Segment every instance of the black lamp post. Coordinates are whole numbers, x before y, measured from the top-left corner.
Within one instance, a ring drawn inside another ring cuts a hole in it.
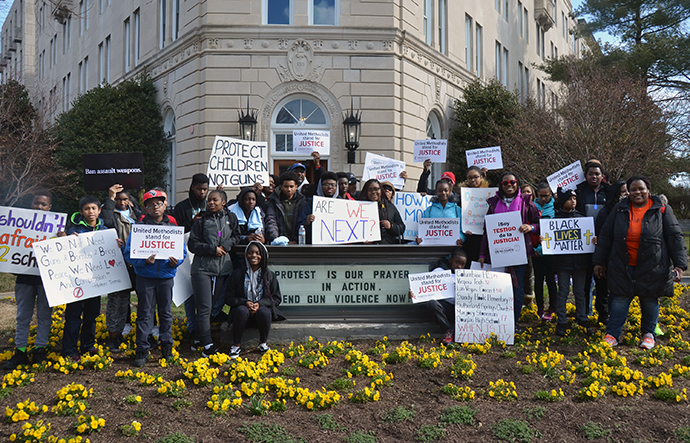
[[[255,141],[256,137],[256,126],[257,128],[256,110],[250,110],[249,105],[249,97],[247,97],[247,108],[246,112],[238,110],[240,130],[240,134],[242,139],[250,141]]]
[[[361,111],[353,111],[352,99],[351,101],[351,108],[348,115],[347,111],[344,115],[343,125],[345,132],[346,149],[348,150],[348,164],[355,164],[355,152],[359,146],[359,142],[361,125]]]

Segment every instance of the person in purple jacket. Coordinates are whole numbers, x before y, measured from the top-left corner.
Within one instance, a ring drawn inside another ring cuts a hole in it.
[[[506,172],[501,175],[497,195],[487,199],[488,207],[487,215],[517,211],[521,213],[522,224],[519,228],[519,232],[523,234],[527,254],[533,254],[533,248],[530,233],[538,234],[539,226],[539,213],[530,195],[522,195],[520,188],[521,184],[517,174],[513,172]],[[515,332],[521,332],[522,328],[518,324],[524,299],[524,276],[527,265],[507,266],[505,271],[510,273],[513,283]],[[480,248],[479,261],[483,265],[490,257],[488,245],[488,239],[485,226]]]

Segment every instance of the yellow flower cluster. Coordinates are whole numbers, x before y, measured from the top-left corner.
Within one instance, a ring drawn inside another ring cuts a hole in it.
[[[457,400],[462,401],[468,401],[473,400],[475,396],[475,392],[468,387],[461,388],[451,383],[449,383],[441,389],[441,391]]]
[[[80,362],[80,360],[76,361],[72,361],[72,360],[68,358],[64,358],[63,356],[58,356],[52,365],[52,368],[58,372],[62,373],[66,375],[70,373],[71,371],[75,371],[83,369],[83,367]]]
[[[52,412],[58,415],[77,415],[84,411],[88,406],[86,399],[93,394],[93,389],[87,389],[81,384],[72,383],[56,391],[57,401],[57,405],[52,408]]]
[[[421,357],[419,361],[419,365],[421,368],[430,369],[436,368],[441,365],[441,356],[438,352],[433,352],[427,353],[425,352]]]
[[[72,437],[68,439],[64,438],[59,438],[55,436],[49,436],[48,438],[48,442],[51,443],[90,443],[90,440],[81,436]]]
[[[42,420],[39,420],[35,423],[28,422],[22,425],[21,432],[18,434],[10,434],[9,441],[16,442],[26,443],[43,441],[45,437],[47,437],[51,427],[50,423],[46,423]]]
[[[2,386],[0,388],[4,389],[8,387],[19,387],[27,385],[35,381],[35,373],[24,372],[18,369],[10,372],[6,374],[3,378]]]
[[[484,343],[462,343],[461,347],[465,349],[468,353],[481,355],[486,354],[490,351],[494,344],[505,348],[505,342],[499,341],[493,332],[489,338],[485,339]]]
[[[466,380],[472,377],[477,366],[473,360],[471,355],[463,356],[459,357],[450,368],[450,373],[451,377],[457,378],[461,379]]]
[[[344,343],[343,341],[337,342],[339,341],[333,341],[331,342],[327,342],[326,346],[322,347],[321,350],[322,354],[329,356],[334,356],[339,355],[345,352],[347,348],[351,348],[353,344],[349,343]]]
[[[403,341],[399,346],[389,353],[383,353],[382,356],[383,362],[390,364],[396,364],[405,362],[412,358],[413,354],[416,350],[414,346],[409,344],[407,341]]]
[[[8,421],[14,423],[21,421],[26,421],[32,416],[36,415],[42,412],[48,412],[48,407],[44,405],[39,407],[36,403],[28,399],[24,401],[16,404],[16,409],[13,409],[8,406],[6,409],[5,414]]]
[[[595,400],[604,396],[606,389],[606,385],[598,383],[600,381],[594,381],[588,386],[580,389],[578,393],[578,397],[584,400]]]
[[[110,368],[113,362],[113,358],[105,354],[102,346],[98,346],[98,353],[94,355],[86,354],[81,356],[81,364],[84,368],[88,368],[97,371],[102,371]]]
[[[356,392],[348,394],[348,398],[355,403],[364,403],[372,401],[379,401],[380,397],[380,391],[373,389],[368,388],[370,387],[365,387],[364,389],[356,391]]]
[[[667,373],[661,373],[657,376],[647,376],[646,382],[648,386],[653,386],[657,388],[662,387],[673,387],[673,379],[671,374]]]
[[[565,358],[563,354],[554,351],[550,351],[547,346],[546,353],[538,354],[535,352],[530,355],[527,355],[526,360],[528,364],[533,365],[540,369],[545,375],[555,375],[560,364]]]
[[[142,426],[140,422],[134,420],[131,424],[127,425],[123,425],[121,428],[121,432],[126,436],[131,437],[136,436],[138,435],[140,431]]]
[[[370,360],[368,356],[357,350],[354,349],[349,351],[345,358],[346,361],[350,362],[350,367],[347,373],[348,377],[351,377],[364,374],[369,377],[373,377],[382,373],[385,373],[376,362]]]
[[[242,405],[242,400],[240,391],[233,391],[233,385],[229,384],[224,386],[218,386],[214,387],[212,396],[210,401],[207,402],[207,407],[212,410],[214,416],[226,414],[228,410],[233,410]]]
[[[319,349],[315,351],[310,351],[307,355],[303,355],[298,362],[298,365],[312,369],[320,367],[324,367],[329,364],[329,360],[327,356],[323,354]]]
[[[215,368],[209,367],[209,360],[206,358],[201,358],[184,366],[185,369],[184,376],[193,381],[194,384],[200,386],[205,386],[214,382],[219,374],[219,369]]]
[[[635,363],[637,363],[644,367],[650,367],[661,366],[664,362],[652,356],[647,356],[645,357],[640,357],[635,359]]]
[[[616,384],[617,385],[612,386],[611,391],[615,394],[619,396],[626,397],[632,397],[636,395],[643,395],[643,388],[641,383],[639,387],[633,382],[628,383],[621,381]]]
[[[178,380],[174,382],[172,381],[167,381],[162,384],[158,389],[158,393],[164,395],[168,397],[181,397],[185,394],[186,390],[186,386],[183,380]]]
[[[261,358],[258,362],[254,362],[241,358],[236,359],[231,365],[228,371],[223,374],[229,376],[232,383],[252,380],[259,381],[270,372],[277,373],[279,368],[284,362],[284,354],[275,350],[268,350]]]
[[[341,398],[340,394],[335,391],[328,391],[324,388],[321,390],[311,391],[306,388],[297,387],[295,389],[295,395],[290,397],[294,398],[296,404],[304,406],[308,409],[325,409],[330,408],[338,404]],[[279,399],[282,396],[278,395]]]
[[[623,381],[630,382],[631,380],[635,381],[639,381],[644,379],[643,375],[640,371],[631,369],[626,366],[624,367],[617,368],[611,373],[611,378],[615,381]]]
[[[550,391],[537,391],[534,396],[539,400],[548,401],[553,402],[563,400],[565,397],[565,395],[561,388],[557,389],[559,390],[553,389]]]
[[[507,400],[511,401],[517,398],[518,396],[514,382],[507,382],[502,379],[500,379],[495,382],[490,382],[490,385],[487,394],[490,398],[501,401],[503,400]]]
[[[80,434],[95,432],[99,432],[105,425],[105,420],[96,416],[92,415],[88,417],[80,415],[77,422],[76,431]]]

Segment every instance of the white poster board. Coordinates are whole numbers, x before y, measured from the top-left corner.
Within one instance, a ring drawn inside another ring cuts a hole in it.
[[[493,146],[495,147],[480,148],[466,151],[467,167],[476,166],[490,170],[502,169],[503,167],[501,150],[501,146]]]
[[[595,249],[593,238],[595,235],[595,225],[593,217],[583,217],[581,218],[566,218],[544,219],[540,219],[540,234],[545,239],[541,242],[543,255],[584,254],[594,253]]]
[[[234,187],[251,186],[257,182],[265,186],[269,184],[268,159],[268,151],[266,142],[249,141],[220,136],[216,136],[213,145],[207,169],[207,175],[210,181],[209,187],[215,187],[221,185],[228,187]]]
[[[67,214],[35,210],[0,206],[0,272],[19,274],[40,275],[36,257],[32,247],[33,243],[51,238],[55,238],[58,231],[64,231]]]
[[[186,258],[176,269],[176,274],[174,278],[173,292],[173,296],[172,300],[175,306],[179,306],[185,302],[193,293],[193,290],[191,282],[191,270],[194,254],[188,250]],[[187,243],[190,233],[186,233],[184,236],[184,242]]]
[[[471,270],[487,271],[492,272],[497,272],[504,273],[505,271],[505,267],[495,267],[488,263],[484,263],[482,267],[481,263],[474,261],[472,261],[470,267]]]
[[[35,243],[33,247],[39,266],[41,277],[50,307],[74,302],[131,288],[131,281],[120,249],[117,244],[117,234],[114,228],[56,238]]]
[[[404,192],[400,191],[395,193],[394,198],[394,204],[400,215],[405,225],[404,240],[415,240],[418,235],[418,221],[421,219],[424,212],[431,204],[431,196],[423,196],[419,193]]]
[[[491,197],[496,195],[498,188],[468,188],[462,187],[461,192],[462,226],[464,231],[477,235],[482,235],[484,232],[484,218],[488,210],[488,204],[487,200]]]
[[[431,272],[408,275],[410,290],[414,296],[412,299],[412,303],[421,303],[430,300],[434,300],[455,298],[455,278],[451,270],[447,270],[439,272]]]
[[[378,202],[355,201],[314,196],[312,213],[315,217],[312,227],[312,244],[339,244],[360,243],[370,241],[381,241],[381,235],[378,208]]]
[[[460,219],[456,218],[423,218],[418,221],[419,236],[422,240],[421,246],[440,245],[456,245],[457,241],[460,237]]]
[[[362,181],[365,182],[370,179],[374,178],[380,181],[390,181],[396,189],[402,189],[404,186],[405,180],[399,176],[405,170],[406,166],[405,162],[388,158],[384,156],[373,154],[367,151],[365,159],[365,163],[363,172]]]
[[[424,140],[414,140],[414,157],[413,161],[416,163],[422,163],[427,159],[437,163],[445,163],[447,158],[447,140],[441,140],[428,139]]]
[[[136,224],[132,226],[130,243],[131,245],[130,254],[130,258],[135,259],[146,259],[151,255],[156,254],[156,260],[168,260],[170,256],[180,260],[184,259],[184,227],[178,226],[165,226],[141,224]]]
[[[491,260],[492,265],[500,267],[521,265],[527,263],[527,255],[524,237],[525,234],[519,233],[519,228],[522,224],[521,215],[519,211],[513,211],[504,213],[487,215],[485,218],[486,224],[486,231]]]
[[[554,173],[547,177],[547,181],[553,193],[555,193],[558,187],[565,189],[576,189],[577,185],[585,181],[584,173],[580,161],[578,160]]]
[[[323,156],[330,155],[330,131],[306,130],[293,130],[293,153],[309,155],[313,152],[319,152],[319,154]]]
[[[455,341],[463,343],[482,343],[493,334],[500,340],[510,345],[514,345],[514,313],[513,294],[511,278],[510,274],[470,270],[455,270],[455,287],[456,291],[455,308]]]

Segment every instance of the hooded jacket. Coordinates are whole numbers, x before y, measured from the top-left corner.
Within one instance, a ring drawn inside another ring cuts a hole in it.
[[[188,192],[189,197],[175,205],[173,212],[174,217],[180,225],[184,227],[186,233],[191,231],[194,217],[199,213],[205,210],[206,206],[206,200],[198,200],[195,196],[190,186],[189,194]]]
[[[656,298],[673,295],[673,266],[687,270],[687,251],[682,232],[671,207],[663,204],[657,196],[651,196],[652,204],[643,217],[638,253],[638,260],[633,279],[629,272],[629,258],[626,241],[630,223],[630,200],[627,196],[615,206],[604,224],[601,232],[598,236],[597,244],[593,258],[593,265],[606,266],[606,274],[610,294],[615,296]]]
[[[273,320],[285,320],[286,318],[278,308],[282,300],[279,284],[276,276],[274,272],[268,269],[268,251],[264,245],[256,241],[251,241],[245,249],[244,258],[241,266],[234,271],[228,281],[225,297],[226,304],[234,309],[240,306],[245,305],[249,298],[245,290],[245,277],[250,268],[246,258],[246,253],[250,245],[258,245],[261,256],[261,261],[260,265],[261,273],[261,279],[260,283],[263,288],[263,294],[258,303],[260,306],[270,308]]]
[[[539,233],[539,214],[537,209],[531,198],[531,195],[522,195],[519,190],[515,198],[521,198],[523,201],[521,207],[521,219],[524,224],[531,224],[534,228],[532,233]],[[498,204],[502,199],[498,194],[492,197],[487,200],[488,206],[487,215],[497,213],[497,208]],[[488,238],[485,227],[481,242],[480,253],[479,257],[490,258],[488,244]],[[528,257],[532,256],[534,252],[531,235],[524,234],[526,250],[528,253]],[[498,211],[499,213],[506,211]]]
[[[299,192],[296,192],[293,198],[295,205],[293,216],[293,223],[292,232],[286,232],[285,214],[281,199],[282,191],[278,186],[274,193],[268,198],[266,210],[265,224],[266,232],[265,236],[268,243],[272,242],[276,238],[280,236],[285,236],[291,241],[297,241],[299,229],[298,219],[307,201],[305,196]]]
[[[80,233],[90,232],[107,229],[104,222],[102,218],[98,217],[95,228],[87,224],[84,218],[81,213],[77,212],[71,216],[70,221],[72,226],[68,229],[67,234],[70,235],[75,233],[79,234]]]
[[[450,201],[444,206],[436,200],[430,206],[426,208],[421,218],[457,218],[461,221],[460,234],[460,238],[465,241],[466,237],[462,228],[462,210],[460,206]]]
[[[246,187],[241,190],[237,197],[236,203],[229,206],[229,211],[236,215],[238,219],[239,244],[248,244],[247,237],[251,234],[257,231],[258,227],[253,226],[250,228],[251,225],[260,221],[262,234],[265,230],[265,214],[259,205],[257,192],[251,187]],[[257,198],[257,203],[254,209],[250,212],[249,216],[246,215],[240,204],[245,195],[250,192],[254,193]]]
[[[191,275],[202,274],[215,276],[230,275],[233,269],[230,251],[233,246],[239,243],[239,234],[237,216],[225,208],[215,213],[204,211],[201,218],[193,224],[188,243],[189,250],[195,254],[191,269]],[[228,254],[220,257],[216,257],[216,250],[221,245]]]
[[[576,209],[587,216],[593,216],[596,224],[596,221],[600,210],[603,209],[611,192],[611,185],[605,182],[601,182],[599,191],[595,192],[587,181],[581,183],[576,187],[577,197],[577,205]]]
[[[150,265],[146,263],[146,259],[134,259],[130,258],[131,244],[131,235],[125,244],[123,254],[126,262],[132,265],[136,275],[146,278],[160,278],[158,279],[174,278],[176,274],[176,270],[183,262],[187,254],[187,249],[183,242],[183,259],[178,261],[176,266],[171,266],[169,259],[159,260],[155,260],[154,264]],[[178,226],[170,217],[164,214],[161,222],[155,222],[150,216],[145,215],[139,224],[173,226]]]

